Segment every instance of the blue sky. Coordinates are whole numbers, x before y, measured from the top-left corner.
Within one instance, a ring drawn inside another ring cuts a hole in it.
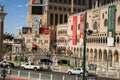
[[[22,26],[27,26],[27,19],[28,7],[27,9],[28,0],[0,0],[0,5],[4,5],[4,12],[7,13],[6,18],[5,16],[4,29],[4,34],[6,32],[12,34],[14,34],[16,36],[19,30],[19,28],[20,30]]]

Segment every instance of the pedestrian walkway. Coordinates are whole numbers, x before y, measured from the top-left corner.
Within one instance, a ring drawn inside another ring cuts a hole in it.
[[[17,78],[8,76],[4,78],[6,79],[4,80],[26,80],[28,79],[21,78]],[[4,77],[0,76],[0,80],[3,80],[3,78]]]

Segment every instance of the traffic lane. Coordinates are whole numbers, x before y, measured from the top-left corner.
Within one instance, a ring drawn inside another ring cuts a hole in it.
[[[38,77],[38,76],[41,72],[42,78],[47,79],[49,79],[51,75],[53,76],[53,80],[62,80],[63,78],[63,76],[65,80],[75,80],[76,79],[76,75],[69,75],[65,73],[55,72],[48,70],[41,70],[37,71],[31,70],[23,70],[19,68],[14,68],[14,70],[20,70],[20,71],[22,75],[23,76],[27,76],[28,74],[26,73],[30,72],[31,73],[31,77],[36,77],[34,76]],[[37,75],[34,75],[35,74]]]
[[[47,74],[45,73],[50,74],[56,75],[57,74],[61,76],[63,75],[64,76],[70,76],[75,77],[77,75],[74,74],[70,75],[67,73],[59,72],[55,72],[51,70],[47,70],[44,69],[36,71],[32,70],[26,70],[28,71],[40,73]],[[89,77],[93,77],[97,75],[93,73],[89,73],[88,75]],[[13,68],[17,70],[23,70],[20,68]]]
[[[25,71],[27,72],[30,71],[31,73],[38,73],[38,74],[40,73],[44,75],[44,77],[46,77],[46,74],[48,76],[49,75],[49,78],[52,73],[52,76],[53,76],[54,80],[61,80],[63,78],[64,75],[65,80],[73,80],[76,79],[77,76],[79,78],[79,80],[81,80],[82,79],[82,76],[74,75],[74,74],[70,75],[66,73],[62,73],[62,72],[54,72],[50,70],[39,70],[39,71],[34,71],[34,70],[22,70],[20,69],[21,71]],[[107,78],[103,78],[96,75],[97,74],[89,73],[89,75],[88,75],[87,79],[92,79],[92,80],[94,79],[97,78],[98,80],[106,80]],[[109,78],[110,80],[115,80],[115,79]],[[116,80],[119,80],[119,79],[116,79]],[[17,70],[19,69],[19,68]],[[15,68],[16,69],[16,68]]]

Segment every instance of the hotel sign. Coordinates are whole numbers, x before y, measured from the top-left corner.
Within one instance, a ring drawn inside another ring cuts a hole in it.
[[[110,6],[109,5],[108,12],[108,33],[107,37],[108,35],[107,40],[107,46],[114,46],[114,42],[115,32],[115,12],[116,6],[114,5]]]
[[[80,45],[83,45],[84,31],[84,21],[85,23],[84,18],[84,14],[80,14]]]

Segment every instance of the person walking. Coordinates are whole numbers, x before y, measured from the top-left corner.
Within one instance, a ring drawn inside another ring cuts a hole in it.
[[[9,65],[8,69],[7,73],[9,74],[7,75],[11,75],[11,70]]]

